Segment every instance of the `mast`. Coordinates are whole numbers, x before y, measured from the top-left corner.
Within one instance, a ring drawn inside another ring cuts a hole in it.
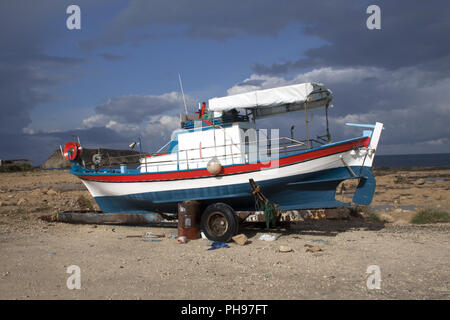
[[[181,77],[180,73],[177,75],[179,76],[179,80],[182,94],[183,98],[184,105],[185,109],[185,114],[188,114],[187,109],[185,97],[183,89]]]

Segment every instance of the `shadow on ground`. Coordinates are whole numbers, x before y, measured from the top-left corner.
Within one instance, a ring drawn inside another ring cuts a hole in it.
[[[354,219],[342,220],[328,220],[308,221],[293,223],[289,225],[267,229],[264,223],[252,223],[244,224],[239,228],[239,233],[245,233],[248,237],[252,237],[259,233],[274,233],[282,235],[312,235],[319,236],[334,237],[341,233],[354,230],[373,231],[377,231],[382,229],[386,226],[381,222],[374,222],[359,218],[352,218]]]

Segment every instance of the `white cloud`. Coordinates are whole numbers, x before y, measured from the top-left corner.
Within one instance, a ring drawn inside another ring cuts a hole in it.
[[[168,140],[173,130],[179,128],[179,113],[184,111],[184,105],[182,95],[176,92],[172,92],[159,95],[147,95],[143,96],[135,95],[128,95],[116,97],[108,99],[105,103],[95,108],[95,114],[83,120],[79,128],[85,130],[98,127],[111,129],[124,138],[132,140],[139,136],[141,136],[145,148],[150,152]],[[195,105],[195,100],[191,97],[186,95],[187,105]]]
[[[172,116],[165,115],[161,116],[155,116],[150,119],[146,124],[144,129],[144,133],[150,138],[154,140],[160,138],[167,140],[169,139],[172,132],[180,126],[179,117],[177,116]]]
[[[88,118],[83,120],[81,125],[80,129],[86,129],[94,127],[101,127],[106,126],[106,124],[110,121],[108,117],[102,114],[96,114],[92,116],[91,116]]]
[[[250,91],[305,82],[320,82],[333,91],[334,97],[333,103],[335,107],[330,110],[330,126],[336,139],[348,138],[355,135],[355,129],[344,125],[348,122],[359,123],[368,123],[383,122],[386,128],[383,132],[381,143],[382,150],[396,151],[394,153],[413,152],[415,147],[423,152],[436,152],[450,152],[450,142],[448,138],[450,134],[450,89],[450,78],[445,78],[435,82],[430,72],[409,67],[391,71],[380,68],[370,67],[355,67],[339,68],[328,67],[314,69],[308,72],[300,73],[290,78],[275,76],[254,74],[227,90],[229,95]],[[286,120],[303,126],[302,113],[297,113],[274,120],[270,125],[282,129],[286,129]],[[323,120],[322,116],[317,112],[315,125],[318,119]]]
[[[160,95],[148,95],[144,96],[134,95],[126,95],[108,99],[105,103],[95,108],[95,114],[82,121],[81,128],[85,129],[95,127],[107,127],[119,132],[122,130],[131,131],[137,131],[147,126],[147,123],[153,123],[160,122],[170,127],[170,123],[174,120],[173,114],[181,113],[184,109],[184,104],[182,96],[177,92],[171,92]],[[195,102],[191,96],[186,96],[187,103],[192,106]]]

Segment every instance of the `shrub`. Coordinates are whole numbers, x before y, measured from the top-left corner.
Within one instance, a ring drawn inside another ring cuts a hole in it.
[[[21,163],[17,164],[5,164],[0,166],[0,172],[14,172],[29,171],[33,170],[33,168],[30,164],[26,163]]]
[[[437,223],[440,222],[450,222],[450,217],[449,212],[442,210],[434,208],[426,208],[421,210],[415,215],[411,221],[412,223],[417,224]]]
[[[350,215],[359,217],[360,216],[370,221],[377,222],[382,222],[382,220],[378,214],[374,211],[373,211],[371,207],[367,205],[356,205],[358,206],[349,207],[350,211]]]
[[[377,212],[371,211],[369,214],[369,219],[375,222],[382,222],[381,218],[378,216],[379,215],[375,213]]]
[[[47,212],[51,210],[52,208],[50,206],[46,205],[39,207],[34,210],[37,212]]]
[[[86,208],[90,210],[94,210],[94,207],[91,201],[84,196],[82,195],[78,197],[77,201],[78,207],[79,205],[80,209],[86,209]]]

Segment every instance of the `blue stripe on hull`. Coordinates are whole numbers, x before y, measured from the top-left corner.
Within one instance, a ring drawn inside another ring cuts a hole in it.
[[[145,213],[158,211],[177,213],[177,203],[186,200],[201,200],[205,206],[211,203],[222,202],[229,204],[236,210],[254,210],[255,203],[249,183],[202,188],[133,194],[122,196],[112,196],[96,197],[95,199],[102,210],[108,213]],[[280,210],[328,208],[351,205],[335,200],[336,187],[344,180],[354,178],[346,167],[342,167],[312,173],[257,182],[263,193],[272,201],[279,205]],[[369,167],[351,167],[362,178],[355,193],[354,202],[358,204],[370,205],[375,189],[375,180]]]

